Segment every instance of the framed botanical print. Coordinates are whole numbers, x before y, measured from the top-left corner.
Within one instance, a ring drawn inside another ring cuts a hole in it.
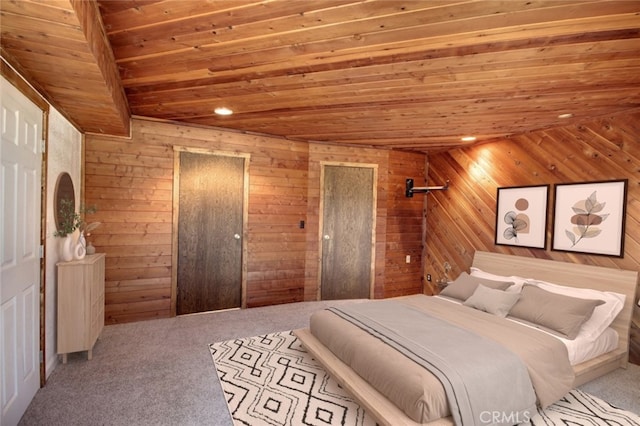
[[[550,185],[539,185],[535,186],[503,187],[497,189],[497,203],[495,235],[495,244],[527,247],[534,248],[546,248],[546,236],[547,210]]]
[[[628,180],[621,180],[558,184],[555,185],[555,200],[552,236],[552,250],[623,257],[624,253],[625,219],[627,190]]]

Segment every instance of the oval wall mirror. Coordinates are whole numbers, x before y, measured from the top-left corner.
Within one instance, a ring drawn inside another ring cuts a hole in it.
[[[56,228],[60,232],[62,219],[60,216],[60,211],[62,204],[62,200],[70,200],[74,210],[75,210],[75,193],[72,180],[69,174],[64,172],[59,175],[57,180],[54,195],[54,213]]]

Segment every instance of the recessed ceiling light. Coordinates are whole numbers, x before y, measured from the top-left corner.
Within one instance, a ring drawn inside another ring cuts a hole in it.
[[[461,141],[468,142],[472,142],[476,140],[476,137],[474,136],[466,136],[461,138]]]
[[[573,117],[573,114],[571,113],[563,113],[558,115],[558,118],[563,119],[565,119]]]
[[[234,114],[232,113],[234,112],[230,109],[226,107],[216,107],[214,111],[217,115],[221,115],[226,116]]]

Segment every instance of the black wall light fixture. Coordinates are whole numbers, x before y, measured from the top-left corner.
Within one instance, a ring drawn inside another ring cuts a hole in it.
[[[407,198],[413,197],[413,194],[420,193],[427,193],[431,191],[438,190],[447,190],[449,186],[449,180],[446,181],[445,185],[441,186],[416,187],[414,187],[414,180],[409,177],[406,181],[406,190],[405,194]]]

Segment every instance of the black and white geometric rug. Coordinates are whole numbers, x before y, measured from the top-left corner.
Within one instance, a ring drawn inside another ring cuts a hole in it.
[[[374,426],[375,422],[325,371],[310,355],[291,332],[282,332],[261,336],[232,340],[211,344],[210,349],[223,390],[235,425],[351,425]]]
[[[253,337],[231,340],[208,345],[235,425],[284,425],[288,426],[309,425],[332,425],[375,426],[375,420],[354,401],[304,348],[292,332],[288,331]],[[580,390],[573,390],[564,398],[531,418],[527,425],[539,426],[640,426],[640,416],[617,408]]]
[[[578,389],[574,389],[568,393],[565,397],[548,407],[543,411],[538,408],[538,414],[532,417],[529,424],[536,426],[559,425],[565,426],[569,425],[582,426],[640,426],[640,416],[630,412],[615,407],[604,401]]]

